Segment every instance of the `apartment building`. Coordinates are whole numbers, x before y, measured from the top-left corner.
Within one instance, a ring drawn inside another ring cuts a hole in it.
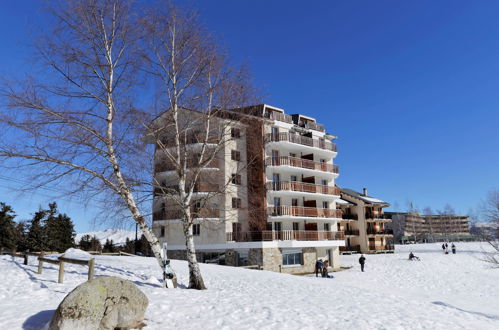
[[[389,216],[393,219],[389,226],[393,231],[397,242],[415,241],[422,242],[429,242],[449,240],[464,240],[471,239],[468,217],[464,216],[450,214],[428,215],[421,215],[417,212],[409,212],[405,213],[393,212],[388,212]]]
[[[394,253],[393,238],[393,231],[385,226],[392,221],[390,217],[383,212],[383,208],[389,207],[388,203],[368,195],[367,189],[364,188],[362,193],[349,189],[341,188],[341,199],[337,201],[338,208],[342,213],[342,218],[338,224],[338,230],[345,233],[345,246],[340,248],[341,254],[362,253]]]
[[[229,134],[230,138],[222,146],[218,145],[217,157],[200,174],[201,179],[196,188],[196,193],[203,197],[203,204],[195,208],[196,216],[194,231],[196,248],[199,261],[223,260],[226,265],[257,265],[264,269],[289,273],[300,273],[313,272],[316,259],[328,260],[333,268],[339,268],[339,248],[345,244],[343,233],[337,230],[342,211],[337,210],[336,202],[340,197],[340,190],[335,185],[335,180],[338,176],[338,168],[333,161],[337,154],[336,146],[332,141],[335,137],[326,133],[324,127],[313,118],[301,114],[289,115],[281,109],[267,105],[258,105],[224,112],[220,115],[218,133]],[[185,247],[179,210],[173,209],[168,196],[157,195],[154,200],[153,228],[162,242],[168,242],[168,253],[170,258],[185,258]],[[155,156],[155,179],[163,186],[175,186],[176,175],[157,146]],[[195,137],[191,149],[201,142]],[[161,126],[163,118],[159,117],[156,124]]]

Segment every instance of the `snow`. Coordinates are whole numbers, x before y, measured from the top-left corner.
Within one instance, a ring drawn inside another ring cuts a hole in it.
[[[336,202],[337,204],[346,205],[353,205],[353,204],[347,201],[340,198],[341,199],[337,199]]]
[[[200,264],[208,291],[186,290],[188,274],[186,261],[172,260],[172,267],[177,273],[180,289],[170,290],[161,288],[159,268],[154,258],[106,256],[96,256],[96,276],[112,275],[125,278],[135,283],[148,296],[150,304],[146,314],[148,329],[341,329],[499,329],[499,269],[493,269],[480,259],[484,250],[489,248],[486,243],[457,243],[457,254],[444,255],[439,244],[396,246],[396,254],[366,255],[366,272],[359,272],[358,255],[342,256],[342,264],[353,268],[334,273],[335,279],[325,279],[312,276],[297,276],[207,264]],[[0,256],[0,329],[38,329],[50,319],[59,302],[76,286],[86,280],[88,267],[66,264],[65,284],[57,284],[57,265],[44,265],[43,275],[36,274],[36,261],[31,256],[29,266],[23,266],[21,257],[13,260],[8,256]],[[410,251],[421,258],[420,262],[406,260]]]
[[[131,240],[135,240],[135,231],[130,231],[118,229],[106,229],[108,230],[82,233],[75,235],[75,243],[79,243],[81,239],[84,235],[90,235],[91,237],[95,236],[100,241],[103,246],[107,239],[113,240],[114,244],[119,246],[125,244],[127,238]],[[137,234],[139,239],[143,233],[139,230]]]
[[[385,204],[386,202],[383,201],[375,198],[363,196],[357,196],[360,198],[366,201],[373,203],[381,203]]]
[[[94,257],[89,253],[85,251],[79,249],[73,248],[69,248],[63,253],[64,257],[69,258],[87,260],[88,260]]]

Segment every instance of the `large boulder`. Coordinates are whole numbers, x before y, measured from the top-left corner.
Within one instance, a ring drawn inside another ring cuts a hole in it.
[[[77,287],[66,296],[58,307],[49,325],[49,330],[69,330],[77,329],[81,330],[110,329],[128,329],[141,328],[145,325],[143,322],[145,312],[148,305],[148,300],[144,293],[137,288],[132,282],[116,277],[99,277],[82,284]]]

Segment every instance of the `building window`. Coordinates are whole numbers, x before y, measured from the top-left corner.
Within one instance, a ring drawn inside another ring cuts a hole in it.
[[[282,223],[280,222],[274,222],[274,231],[279,232],[283,231],[282,230]]]
[[[297,154],[293,153],[288,154],[291,156],[289,157],[296,157],[296,155]]]
[[[330,231],[330,224],[328,223],[324,223],[324,231]]]
[[[302,261],[302,255],[301,251],[294,251],[290,252],[283,252],[282,257],[283,255],[283,262],[282,264],[286,266],[299,265],[301,265]]]
[[[193,236],[200,236],[200,224],[193,224]]]
[[[298,199],[294,198],[292,200],[292,205],[293,207],[297,207],[298,205]]]
[[[291,175],[290,180],[290,181],[295,182],[297,181],[297,176],[295,175]]]
[[[324,209],[328,209],[329,207],[329,205],[327,201],[323,201],[322,204]]]
[[[321,182],[323,186],[327,186],[328,185],[327,180],[323,179],[322,178]]]
[[[231,159],[237,161],[241,161],[241,156],[239,151],[235,150],[231,150]]]
[[[294,231],[298,231],[299,229],[299,223],[297,222],[293,222],[293,229]]]
[[[231,137],[234,138],[239,138],[241,137],[241,133],[239,128],[231,128]]]
[[[160,237],[164,237],[165,235],[165,226],[161,226],[160,229]]]
[[[236,197],[232,198],[232,207],[233,209],[237,209],[241,208],[241,199],[239,198],[234,198]]]
[[[236,174],[232,174],[232,178],[231,182],[236,185],[241,185],[241,175]]]

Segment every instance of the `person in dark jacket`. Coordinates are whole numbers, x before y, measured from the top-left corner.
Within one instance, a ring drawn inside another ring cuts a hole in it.
[[[442,244],[442,248],[445,252],[445,244]]]
[[[328,260],[325,260],[323,265],[322,272],[322,277],[323,277],[327,278],[328,276],[328,268],[329,264]]]
[[[456,247],[452,242],[451,249],[453,254],[456,254]]]
[[[319,273],[323,274],[322,273],[323,263],[322,259],[320,259],[316,261],[315,268],[315,272],[317,278]]]
[[[364,272],[365,261],[366,259],[363,255],[363,253],[359,259],[359,262],[361,267],[361,271]]]

